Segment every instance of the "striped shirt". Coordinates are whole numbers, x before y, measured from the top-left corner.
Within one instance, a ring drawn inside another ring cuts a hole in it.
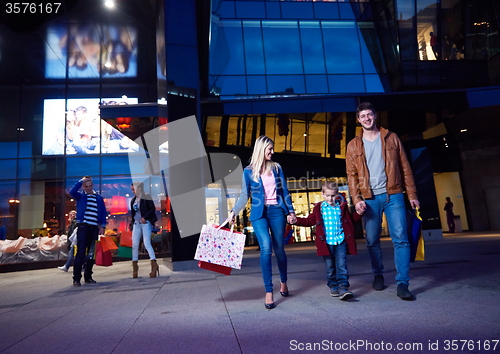
[[[87,202],[86,209],[84,214],[84,218],[83,222],[91,225],[95,225],[98,226],[98,208],[97,199],[95,194],[87,194]]]
[[[328,245],[338,245],[343,242],[344,238],[344,233],[342,225],[341,214],[341,209],[338,200],[335,200],[335,205],[333,206],[329,205],[326,201],[323,201],[321,205],[321,212],[324,224],[325,233],[326,237],[326,241]]]

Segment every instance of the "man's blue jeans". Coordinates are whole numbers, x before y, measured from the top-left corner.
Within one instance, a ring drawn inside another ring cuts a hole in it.
[[[330,252],[330,256],[323,256],[325,261],[327,278],[327,285],[330,289],[334,289],[338,290],[339,288],[346,289],[350,286],[348,279],[349,279],[347,266],[346,261],[347,248],[345,240],[341,244],[337,245],[327,245]]]
[[[94,259],[87,258],[87,256],[92,250],[96,240],[98,239],[99,228],[100,227],[86,224],[79,224],[77,234],[77,253],[75,257],[73,269],[73,278],[76,282],[81,280],[81,272],[83,264],[85,263],[84,279],[88,280],[92,278],[94,261],[95,257],[91,257]]]
[[[372,269],[374,275],[381,275],[384,270],[382,259],[382,254],[380,244],[380,238],[382,218],[382,213],[385,213],[389,232],[394,246],[394,259],[396,271],[396,283],[408,285],[409,281],[410,255],[410,248],[407,233],[406,210],[404,200],[404,196],[402,193],[389,195],[384,193],[365,200],[367,208],[363,218],[366,235],[367,248],[371,259]]]
[[[282,283],[287,282],[287,259],[284,247],[284,236],[286,225],[286,218],[284,209],[278,205],[266,205],[264,211],[262,218],[252,221],[253,227],[260,246],[260,264],[265,288],[266,292],[273,292],[272,275],[272,262],[271,258],[273,249],[276,257],[280,274],[280,279]]]

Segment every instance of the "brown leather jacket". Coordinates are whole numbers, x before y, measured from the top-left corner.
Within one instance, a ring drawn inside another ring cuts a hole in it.
[[[383,156],[385,163],[385,172],[387,176],[387,183],[386,187],[388,195],[401,193],[405,190],[410,200],[417,200],[417,193],[411,168],[400,140],[396,134],[384,128],[380,128],[380,134],[382,145]],[[348,181],[349,191],[354,204],[365,199],[373,198],[373,196],[369,181],[369,173],[367,165],[362,137],[363,131],[360,134],[350,141],[347,147],[346,158],[346,170]]]

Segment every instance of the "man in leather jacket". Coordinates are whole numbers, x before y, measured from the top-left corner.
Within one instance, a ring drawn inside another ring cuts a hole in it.
[[[363,129],[361,133],[348,143],[346,155],[346,169],[350,194],[356,209],[360,213],[365,213],[363,217],[368,251],[371,259],[372,269],[374,275],[373,288],[378,291],[385,289],[380,238],[382,218],[382,212],[386,215],[389,232],[394,246],[394,259],[396,271],[397,295],[404,300],[414,300],[414,296],[409,290],[410,245],[408,241],[405,206],[403,192],[405,191],[413,208],[420,208],[412,172],[401,142],[395,133],[383,128],[379,128],[376,123],[377,115],[375,108],[368,101],[359,105],[357,109],[357,118]]]

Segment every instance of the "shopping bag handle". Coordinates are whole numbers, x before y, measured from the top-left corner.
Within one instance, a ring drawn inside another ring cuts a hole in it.
[[[217,227],[217,229],[219,229],[226,225],[232,218],[230,217],[228,217],[224,222]],[[231,233],[233,233],[234,227],[234,223],[231,223],[231,230],[230,228]]]

